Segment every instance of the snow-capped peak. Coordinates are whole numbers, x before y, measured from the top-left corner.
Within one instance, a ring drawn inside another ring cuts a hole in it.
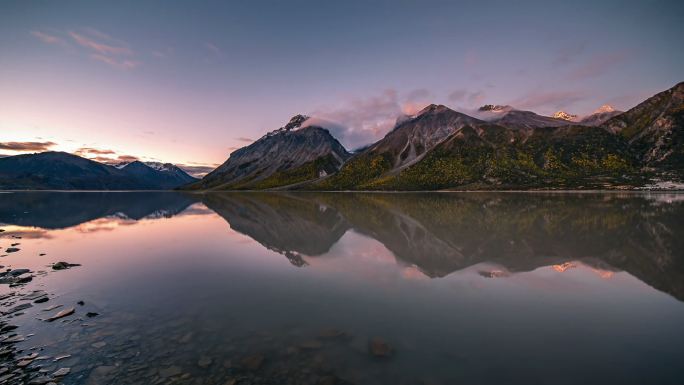
[[[149,161],[151,162],[147,162],[137,161],[157,171],[164,172],[168,171],[172,171],[175,167],[174,165],[169,163],[155,162]],[[135,162],[121,162],[112,166],[118,169],[122,169]]]
[[[593,112],[593,114],[602,113],[611,112],[615,111],[615,108],[610,105],[606,104],[603,105]]]
[[[557,111],[557,112],[553,114],[553,118],[560,119],[568,121],[572,121],[576,119],[577,117],[577,115],[573,115],[561,110],[562,111]]]
[[[173,166],[173,165],[168,163],[154,162],[144,162],[144,164],[151,168],[156,170],[159,171],[170,171]]]
[[[488,104],[481,106],[478,110],[478,111],[485,112],[507,112],[509,111],[513,108],[507,105],[496,105]]]
[[[284,126],[280,128],[270,132],[264,135],[261,139],[273,136],[282,133],[286,133],[291,131],[295,131],[298,129],[303,128],[303,123],[311,117],[306,115],[298,114],[291,118],[289,122]]]

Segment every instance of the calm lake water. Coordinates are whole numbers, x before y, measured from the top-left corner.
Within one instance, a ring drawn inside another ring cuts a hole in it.
[[[70,367],[62,382],[70,384],[514,384],[684,384],[684,195],[657,193],[423,193],[409,194],[351,193],[218,193],[191,195],[172,193],[0,193],[0,249],[20,248],[0,258],[3,267],[33,269],[34,279],[21,287],[0,286],[0,294],[17,293],[3,300],[3,310],[30,301],[33,290],[45,290],[50,300],[2,317],[26,340],[11,345],[17,350],[2,357],[3,365],[36,351],[41,356],[25,366],[32,377]],[[50,323],[42,319],[73,306],[76,313]],[[54,272],[50,266],[59,260],[82,265]]]

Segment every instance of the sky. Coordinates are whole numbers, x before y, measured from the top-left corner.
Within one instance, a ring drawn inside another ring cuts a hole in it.
[[[466,112],[485,104],[505,104],[547,115],[559,110],[584,116],[606,103],[625,111],[652,95],[684,81],[684,1],[372,1],[171,1],[53,1],[7,0],[0,3],[0,154],[9,155],[48,150],[66,151],[105,161],[138,159],[172,162],[200,174],[225,161],[231,152],[284,125],[294,115],[302,113],[331,123],[331,132],[350,150],[381,139],[401,114],[412,114],[431,102]]]

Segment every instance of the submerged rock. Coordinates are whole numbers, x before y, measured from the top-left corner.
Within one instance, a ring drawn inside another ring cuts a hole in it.
[[[213,362],[213,361],[210,357],[204,356],[202,356],[198,361],[197,365],[202,368],[205,369],[209,367]]]
[[[176,366],[170,366],[165,368],[159,369],[159,376],[163,378],[166,378],[176,376],[182,373],[182,371],[180,367]]]
[[[369,353],[375,357],[384,358],[390,357],[393,354],[393,350],[391,346],[383,340],[377,337],[374,337],[369,342]]]
[[[55,377],[60,377],[65,376],[70,373],[71,368],[60,368],[52,374]]]
[[[262,365],[264,361],[264,356],[260,354],[256,354],[245,357],[241,360],[241,364],[243,368],[254,371],[259,369]]]
[[[61,311],[50,317],[45,320],[48,322],[52,322],[58,319],[71,315],[76,311],[73,307]]]
[[[314,350],[319,349],[323,347],[322,343],[316,340],[308,340],[299,344],[299,348],[305,350]]]
[[[52,265],[52,269],[55,270],[62,270],[67,269],[73,267],[82,266],[79,264],[74,264],[62,261],[55,263]]]

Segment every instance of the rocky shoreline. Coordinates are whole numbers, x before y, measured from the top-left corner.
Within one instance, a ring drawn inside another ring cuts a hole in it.
[[[60,261],[35,271],[25,268],[0,267],[6,270],[0,273],[0,283],[10,288],[0,296],[0,384],[54,385],[60,383],[97,384],[216,384],[220,385],[297,384],[343,385],[365,383],[369,374],[362,370],[352,369],[361,362],[382,368],[396,353],[394,347],[380,337],[360,337],[336,328],[326,328],[317,332],[275,333],[262,331],[244,334],[226,344],[212,344],[204,330],[196,330],[193,324],[181,321],[160,322],[162,327],[145,330],[103,318],[92,318],[101,315],[84,302],[68,303],[48,291],[28,287],[42,284],[39,278],[81,265]],[[31,330],[30,321],[15,322],[21,315],[33,315],[35,320],[46,324],[47,329]],[[37,333],[55,335],[54,341],[26,347],[32,339],[37,338]],[[353,358],[348,371],[340,373],[340,360]],[[158,341],[152,347],[142,341]],[[139,321],[131,317],[130,324],[135,325]],[[62,328],[58,332],[50,328]],[[197,346],[207,347],[200,351]],[[21,246],[17,243],[10,247]]]
[[[53,322],[70,316],[76,313],[75,307],[67,307],[63,304],[52,303],[54,296],[43,290],[27,290],[25,286],[35,278],[47,275],[50,267],[53,272],[79,266],[65,262],[56,262],[44,270],[34,271],[24,268],[8,268],[0,274],[0,284],[7,284],[11,290],[0,295],[0,355],[1,359],[0,370],[0,384],[28,384],[32,385],[53,384],[59,382],[71,372],[71,368],[61,365],[60,361],[71,356],[52,356],[43,354],[44,346],[34,346],[26,349],[19,347],[20,343],[30,340],[35,334],[29,333],[13,323],[14,318],[24,315],[26,312],[36,310],[42,304],[47,304],[36,314],[36,319],[46,322]],[[70,323],[80,321],[81,317],[62,321]],[[20,243],[15,243],[12,247],[19,251],[17,247]]]

